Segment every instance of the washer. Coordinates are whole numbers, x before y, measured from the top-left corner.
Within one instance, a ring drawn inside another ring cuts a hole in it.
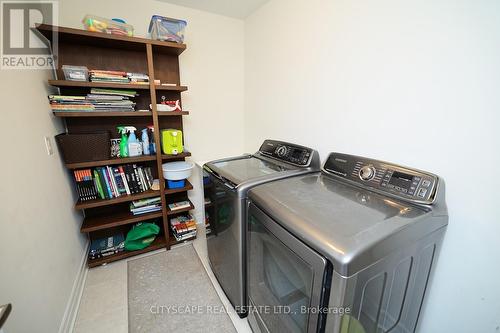
[[[271,140],[265,140],[257,153],[253,154],[213,161],[205,164],[203,168],[208,178],[208,182],[205,186],[205,195],[210,199],[210,204],[205,211],[210,223],[211,234],[207,239],[208,256],[211,267],[219,283],[238,314],[242,317],[246,316],[247,299],[246,286],[246,211],[248,190],[255,186],[275,180],[320,171],[319,154],[313,149],[289,143]]]
[[[448,216],[444,196],[444,182],[434,174],[375,160],[339,153],[331,153],[324,165],[322,172],[278,181],[258,186],[249,191],[248,225],[248,294],[250,305],[248,320],[254,332],[325,332],[338,333],[415,332],[424,297],[448,221]]]

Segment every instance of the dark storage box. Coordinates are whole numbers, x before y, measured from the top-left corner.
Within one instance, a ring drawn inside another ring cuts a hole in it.
[[[102,132],[82,133],[72,134],[64,133],[60,134],[55,137],[63,159],[65,163],[75,163],[110,159],[110,133],[107,131],[100,131]]]

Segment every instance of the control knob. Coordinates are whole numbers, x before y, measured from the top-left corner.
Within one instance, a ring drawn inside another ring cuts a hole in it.
[[[359,176],[361,180],[366,181],[368,181],[374,178],[376,173],[376,171],[374,167],[370,166],[364,166],[360,169],[359,174]]]
[[[276,149],[276,154],[280,157],[284,157],[287,153],[287,148],[285,146],[281,146]]]

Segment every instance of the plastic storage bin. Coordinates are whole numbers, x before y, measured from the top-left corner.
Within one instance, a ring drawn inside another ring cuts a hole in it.
[[[151,38],[156,40],[177,42],[178,43],[183,43],[184,39],[184,33],[187,22],[183,20],[176,19],[154,15],[151,19],[148,31],[151,34]]]
[[[185,161],[180,161],[176,162],[171,162],[163,164],[162,168],[164,179],[169,180],[177,181],[179,180],[183,180],[191,176],[193,167],[194,167],[194,163]]]
[[[82,21],[86,30],[94,32],[101,32],[111,34],[129,36],[133,36],[133,26],[128,24],[100,17],[93,15],[86,15]]]
[[[88,68],[84,66],[78,66],[64,65],[63,64],[62,69],[64,73],[65,80],[78,81],[88,81]]]
[[[110,158],[110,133],[107,131],[101,131],[99,132],[85,133],[71,134],[65,133],[57,135],[55,138],[60,150],[62,156],[65,163],[75,163],[93,161],[105,160]]]

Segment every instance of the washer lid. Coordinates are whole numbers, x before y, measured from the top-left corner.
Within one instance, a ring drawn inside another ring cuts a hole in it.
[[[229,180],[236,185],[240,184],[247,181],[285,171],[292,169],[297,169],[291,166],[280,165],[251,156],[243,156],[243,157],[236,159],[225,160],[208,163],[209,167],[214,170],[223,177]]]
[[[346,184],[323,174],[311,174],[273,182],[258,186],[249,191],[249,198],[292,234],[330,260],[336,271],[345,276],[349,276],[380,259],[395,249],[400,248],[447,224],[447,218],[433,218],[431,208],[413,205],[360,188]]]

